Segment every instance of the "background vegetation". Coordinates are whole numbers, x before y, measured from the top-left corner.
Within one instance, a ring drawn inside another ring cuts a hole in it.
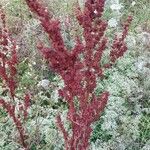
[[[133,16],[133,20],[128,37],[126,40],[128,47],[128,51],[123,58],[119,60],[111,70],[105,72],[107,79],[108,80],[98,81],[97,92],[103,91],[103,89],[108,89],[111,94],[108,104],[100,120],[98,121],[92,126],[94,130],[91,136],[91,150],[150,150],[150,119],[149,115],[150,97],[150,77],[149,79],[150,70],[150,0],[107,0],[105,8],[104,17],[109,23],[107,34],[112,40],[115,32],[120,32],[120,28],[122,23],[129,13]],[[16,93],[21,95],[26,90],[31,91],[32,97],[31,108],[28,120],[25,125],[30,136],[28,140],[31,146],[31,150],[59,150],[63,149],[63,142],[62,137],[56,128],[55,123],[55,116],[58,111],[62,112],[65,122],[67,110],[67,106],[58,96],[58,89],[63,86],[63,82],[61,81],[60,77],[55,75],[47,66],[47,62],[44,61],[37,50],[36,43],[40,40],[47,42],[47,36],[45,35],[39,22],[33,14],[31,14],[23,0],[0,0],[0,6],[4,9],[7,16],[7,22],[9,29],[19,46],[19,57],[18,74],[20,83]],[[55,17],[60,19],[62,24],[62,32],[65,42],[68,47],[73,47],[74,42],[72,37],[81,34],[81,30],[75,19],[73,12],[76,0],[43,0],[43,2],[55,16]],[[4,110],[0,108],[0,150],[21,150],[17,140],[17,133],[15,127]],[[7,94],[2,86],[0,80],[0,97],[3,97],[7,98]],[[68,23],[68,17],[69,19],[69,27],[65,25]],[[69,126],[66,122],[66,126],[69,130]],[[84,4],[79,0],[81,6]],[[104,56],[103,61],[105,61],[105,54]]]

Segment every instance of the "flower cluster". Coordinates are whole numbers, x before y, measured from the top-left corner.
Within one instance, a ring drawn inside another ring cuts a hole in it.
[[[92,131],[91,124],[99,118],[100,114],[104,109],[107,103],[109,95],[107,91],[103,92],[99,97],[94,92],[96,85],[96,79],[103,76],[103,72],[104,66],[101,66],[100,64],[103,52],[105,50],[107,43],[107,39],[105,33],[107,26],[107,22],[101,19],[102,14],[104,10],[104,6],[105,0],[86,0],[85,5],[83,10],[78,6],[76,14],[79,23],[83,29],[83,39],[79,37],[76,38],[76,43],[72,50],[68,50],[65,45],[60,31],[60,23],[58,20],[54,20],[52,16],[45,7],[40,4],[38,0],[26,0],[27,4],[32,12],[36,13],[39,18],[44,29],[47,34],[48,34],[51,47],[45,47],[42,42],[38,45],[38,49],[40,50],[44,57],[49,63],[50,67],[58,74],[61,76],[64,82],[64,88],[59,91],[59,95],[64,98],[67,103],[69,107],[67,118],[70,121],[72,133],[68,134],[65,128],[61,119],[60,115],[57,116],[57,124],[63,134],[65,142],[65,146],[67,150],[86,150],[89,146],[89,141],[90,135]],[[126,50],[126,48],[124,40],[126,36],[128,29],[129,24],[131,19],[128,19],[128,24],[125,25],[122,37],[118,39],[118,38],[115,39],[112,47],[113,49],[110,54],[110,59],[113,63],[120,57],[121,57]]]
[[[17,70],[16,66],[18,63],[17,51],[17,47],[16,43],[11,37],[11,36],[8,31],[6,26],[5,15],[3,11],[4,10],[0,10],[0,17],[2,24],[0,28],[0,79],[2,79],[3,86],[6,87],[10,94],[10,99],[12,99],[12,101],[7,101],[0,97],[0,106],[2,106],[7,112],[12,119],[19,133],[21,145],[27,150],[27,146],[28,147],[25,141],[27,137],[21,119],[20,114],[18,115],[15,113],[16,109],[16,102],[15,98],[17,98],[15,90],[16,90],[17,86],[16,80]],[[30,98],[29,94],[25,94],[25,97],[23,98],[23,102],[20,102],[19,107],[19,113],[22,113],[23,115],[23,120],[25,120],[27,118],[28,114],[28,109],[30,105]]]

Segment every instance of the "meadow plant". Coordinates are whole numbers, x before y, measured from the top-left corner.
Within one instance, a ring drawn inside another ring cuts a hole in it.
[[[108,38],[104,35],[107,28],[107,22],[102,19],[102,15],[104,8],[105,0],[86,0],[83,10],[78,5],[76,11],[76,16],[79,23],[83,30],[83,37],[76,37],[76,42],[74,47],[70,50],[67,49],[64,43],[61,33],[60,23],[59,20],[54,19],[52,14],[37,0],[26,0],[26,2],[32,12],[34,12],[38,17],[45,31],[48,35],[51,47],[47,47],[42,43],[38,44],[38,48],[43,55],[45,59],[49,62],[49,65],[54,72],[61,76],[64,82],[64,87],[59,91],[59,95],[63,98],[68,105],[68,111],[67,118],[71,124],[71,133],[68,133],[65,128],[62,120],[60,114],[58,114],[57,119],[57,125],[62,132],[65,142],[65,146],[66,150],[84,150],[88,149],[90,136],[92,131],[91,124],[95,122],[99,118],[100,114],[104,109],[107,103],[109,95],[109,92],[105,91],[98,96],[94,93],[97,83],[97,78],[103,79],[104,75],[104,70],[109,68],[126,52],[127,48],[125,41],[132,18],[128,17],[127,21],[123,26],[123,31],[120,37],[116,35],[111,48],[109,56],[111,60],[106,64],[100,64],[103,53],[107,46]]]
[[[22,98],[20,99],[23,99],[23,102],[20,102],[19,105],[19,112],[17,115],[16,110],[17,112],[16,98],[18,99],[17,94],[16,96],[17,81],[16,83],[17,67],[18,63],[17,50],[17,45],[15,41],[15,40],[12,39],[10,34],[6,26],[6,22],[5,15],[2,9],[0,11],[1,26],[0,29],[0,79],[2,80],[3,88],[5,88],[5,92],[8,93],[9,97],[10,98],[6,100],[5,98],[1,97],[0,98],[0,106],[4,108],[10,117],[13,121],[19,133],[19,137],[20,139],[19,141],[23,148],[27,150],[28,148],[26,141],[27,137],[26,132],[23,125],[23,120],[24,122],[27,118],[28,114],[28,109],[30,105],[30,98],[29,94],[24,94],[26,95]],[[21,117],[21,114],[23,114],[23,117]]]

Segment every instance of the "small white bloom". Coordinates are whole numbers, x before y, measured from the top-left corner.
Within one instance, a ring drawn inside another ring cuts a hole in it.
[[[33,61],[33,65],[36,65],[36,63],[37,62]]]
[[[97,10],[94,10],[94,13],[97,14],[98,13]]]
[[[137,3],[134,1],[130,4],[133,6]]]
[[[144,61],[140,61],[140,62],[135,63],[135,67],[136,66],[138,71],[141,72],[143,70],[145,63]]]
[[[40,87],[40,86],[44,88],[45,90],[49,89],[49,87],[50,81],[46,79],[44,79],[40,81],[37,86]]]
[[[112,27],[116,27],[118,24],[116,19],[115,18],[111,18],[108,22],[108,26]]]
[[[122,4],[113,4],[109,7],[114,11],[115,10],[121,10],[119,9],[123,8]]]
[[[48,12],[47,6],[45,9],[45,12]]]

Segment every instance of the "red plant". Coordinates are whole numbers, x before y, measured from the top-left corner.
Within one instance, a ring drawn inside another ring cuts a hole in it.
[[[5,15],[3,11],[1,9],[0,11],[0,17],[2,25],[1,24],[0,31],[0,78],[2,81],[4,87],[8,89],[5,90],[11,95],[9,96],[12,101],[8,100],[7,101],[3,98],[0,97],[0,106],[2,106],[7,112],[12,119],[19,133],[21,145],[26,150],[28,149],[27,143],[25,141],[27,137],[19,114],[18,116],[15,111],[16,109],[16,103],[15,98],[17,98],[16,93],[15,91],[17,87],[16,78],[17,72],[16,65],[18,64],[17,51],[17,47],[16,43],[11,37],[11,36],[8,31],[6,26]],[[27,112],[29,107],[30,99],[29,94],[25,94],[25,97],[23,98],[24,102],[22,103],[20,103],[20,108],[21,108],[19,113],[23,113],[24,118],[22,119],[24,120],[26,119],[28,114]]]
[[[107,103],[109,95],[107,91],[102,93],[100,96],[95,95],[94,91],[96,87],[96,79],[103,76],[103,72],[105,68],[110,68],[113,63],[124,54],[127,49],[126,45],[124,41],[127,34],[129,25],[132,19],[129,17],[126,24],[124,24],[123,32],[121,37],[116,37],[113,43],[112,49],[110,52],[110,63],[104,65],[100,65],[101,60],[104,49],[105,50],[107,43],[107,39],[105,33],[107,26],[107,22],[101,19],[102,14],[104,10],[104,6],[105,0],[86,0],[84,9],[83,11],[78,7],[76,15],[79,23],[83,29],[83,40],[79,37],[76,38],[76,43],[74,47],[71,51],[67,49],[65,45],[61,34],[60,23],[58,20],[53,19],[53,17],[43,5],[37,0],[26,0],[26,2],[32,12],[36,13],[46,33],[48,34],[51,47],[45,47],[42,43],[38,47],[42,53],[46,60],[48,60],[50,66],[55,72],[61,76],[64,82],[64,88],[59,91],[60,96],[64,98],[67,103],[69,107],[67,118],[70,121],[72,133],[69,135],[65,128],[61,119],[60,115],[57,116],[57,124],[59,128],[62,132],[64,137],[66,150],[84,150],[88,149],[89,145],[89,140],[91,132],[92,132],[91,125],[94,122],[99,118],[100,114],[104,109]]]

